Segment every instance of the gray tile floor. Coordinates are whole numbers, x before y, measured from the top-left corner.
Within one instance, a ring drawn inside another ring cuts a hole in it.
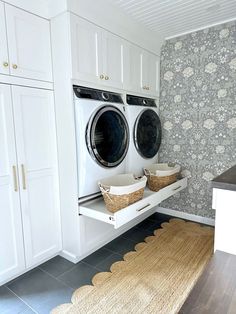
[[[28,314],[32,313],[47,314],[55,307],[60,304],[70,302],[73,291],[81,286],[91,283],[91,279],[97,272],[110,270],[110,266],[116,261],[122,260],[123,255],[127,252],[134,250],[134,246],[138,243],[144,240],[146,236],[152,235],[154,230],[160,227],[162,222],[167,221],[172,217],[160,214],[153,214],[153,215],[111,242],[106,245],[77,264],[72,263],[59,256],[54,258],[34,269],[8,283],[4,286],[0,287],[0,314]]]

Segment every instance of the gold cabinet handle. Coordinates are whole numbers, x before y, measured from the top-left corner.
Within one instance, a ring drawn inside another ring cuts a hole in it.
[[[17,64],[13,64],[12,67],[13,69],[17,69],[18,68]]]
[[[105,80],[109,80],[109,76],[105,76]]]
[[[143,86],[143,89],[146,90],[147,89],[146,86]]]
[[[104,75],[102,73],[100,76],[100,79],[104,79]]]
[[[12,166],[13,172],[14,187],[14,191],[17,192],[18,190],[17,175],[17,173],[16,166]]]
[[[23,164],[21,165],[22,175],[22,181],[23,189],[26,190],[26,181],[25,168]]]
[[[147,87],[147,90],[149,90],[149,87]]]
[[[3,66],[6,67],[10,66],[9,65],[9,64],[6,60],[4,63],[3,61]]]

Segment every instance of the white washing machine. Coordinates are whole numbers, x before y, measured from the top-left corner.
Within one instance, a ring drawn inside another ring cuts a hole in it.
[[[125,173],[125,158],[128,150],[129,142],[129,129],[125,114],[125,107],[121,95],[114,93],[97,90],[78,86],[73,86],[75,105],[76,127],[77,147],[78,173],[78,195],[79,201],[97,196],[99,192],[98,181],[103,178],[121,173]]]
[[[158,115],[158,109],[156,103],[154,99],[140,97],[129,95],[127,95],[126,100],[126,107],[128,123],[130,128],[130,143],[128,153],[126,159],[126,172],[130,173],[134,173],[136,175],[142,175],[144,167],[157,162],[159,148],[160,148],[162,132],[161,127],[161,123],[160,119]]]

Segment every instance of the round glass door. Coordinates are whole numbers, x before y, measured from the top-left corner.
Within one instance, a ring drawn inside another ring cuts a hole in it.
[[[136,120],[134,131],[134,142],[137,150],[139,154],[143,157],[148,159],[154,157],[157,153],[159,149],[161,142],[161,123],[159,117],[155,111],[151,109],[144,109],[139,115]]]
[[[117,108],[109,105],[99,109],[88,124],[87,129],[86,135],[87,145],[89,152],[93,159],[101,165],[105,167],[113,167],[117,166],[122,162],[125,157],[127,153],[129,142],[129,131],[127,122],[125,117],[121,111]]]

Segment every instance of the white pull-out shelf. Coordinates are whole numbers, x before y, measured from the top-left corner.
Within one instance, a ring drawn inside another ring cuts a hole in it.
[[[115,230],[116,229],[136,218],[145,212],[156,206],[166,199],[172,196],[187,187],[187,178],[183,178],[172,184],[164,188],[157,192],[153,192],[146,188],[144,192],[144,196],[143,199],[133,204],[114,213],[109,212],[106,208],[104,201],[102,197],[94,200],[89,201],[84,203],[79,206],[79,213],[82,215],[101,221],[114,225]]]

